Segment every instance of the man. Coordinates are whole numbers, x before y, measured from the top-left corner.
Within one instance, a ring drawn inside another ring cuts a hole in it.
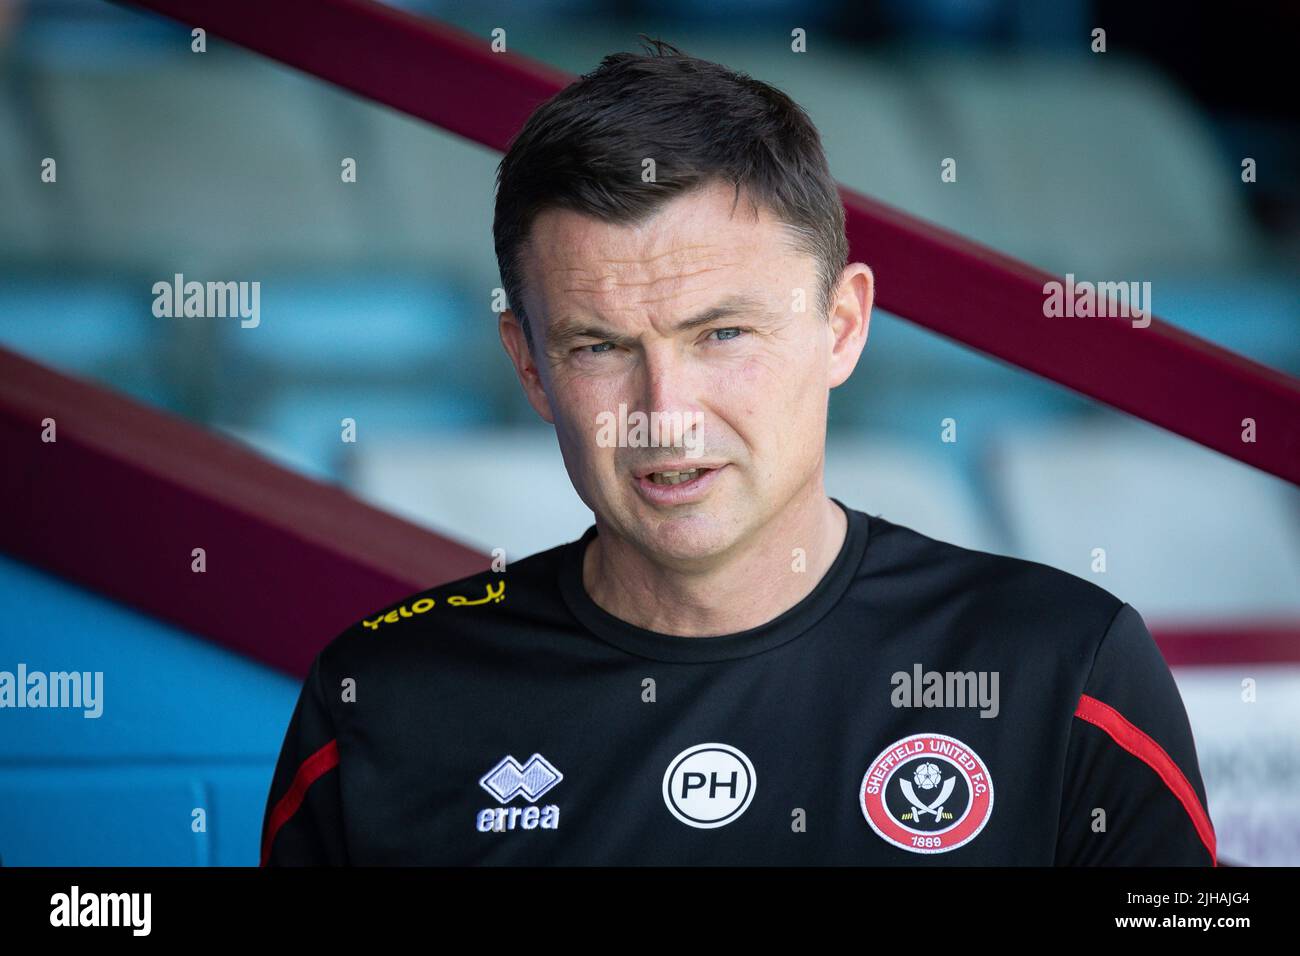
[[[823,472],[829,390],[849,379],[866,341],[874,292],[871,269],[847,260],[843,210],[814,126],[800,108],[775,89],[659,43],[651,55],[616,54],[533,113],[500,165],[494,233],[510,309],[500,315],[500,336],[531,404],[555,429],[568,473],[596,520],[579,540],[413,595],[354,624],[319,653],[304,684],[269,792],[261,859],[269,864],[519,864],[1214,865],[1214,836],[1186,713],[1170,674],[1136,610],[1093,584],[1046,566],[944,544],[825,496]]]

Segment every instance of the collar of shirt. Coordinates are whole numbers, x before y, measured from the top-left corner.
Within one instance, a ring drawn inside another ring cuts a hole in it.
[[[559,570],[559,590],[569,608],[579,621],[598,637],[630,653],[660,661],[687,663],[715,662],[751,656],[783,644],[807,632],[837,604],[847,590],[862,562],[870,535],[870,518],[866,513],[849,508],[837,499],[831,499],[845,511],[848,521],[846,537],[834,562],[813,590],[795,605],[762,625],[737,633],[705,637],[687,637],[662,633],[638,627],[609,613],[592,600],[582,583],[582,559],[587,545],[597,533],[595,524],[590,525],[580,539],[565,545]]]

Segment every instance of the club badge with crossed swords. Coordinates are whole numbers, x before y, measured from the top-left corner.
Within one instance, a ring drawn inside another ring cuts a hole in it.
[[[901,779],[900,784],[903,794],[912,806],[915,819],[919,822],[921,814],[933,814],[936,822],[941,821],[945,801],[950,797],[955,785],[955,776],[951,776],[943,782],[937,799],[932,803],[927,805],[917,797],[913,788],[912,782],[906,779]]]

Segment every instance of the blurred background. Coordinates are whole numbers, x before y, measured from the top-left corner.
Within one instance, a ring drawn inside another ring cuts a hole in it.
[[[551,429],[527,405],[498,337],[491,293],[500,285],[491,232],[497,154],[209,36],[206,55],[191,54],[189,28],[135,9],[89,0],[0,4],[0,345],[242,441],[290,468],[477,548],[522,556],[580,536],[592,518],[569,484]],[[1238,18],[1216,10],[1071,0],[861,0],[411,2],[399,5],[485,38],[502,26],[511,50],[578,74],[647,33],[781,87],[810,112],[839,182],[1049,271],[1091,280],[1150,281],[1156,315],[1290,375],[1300,373],[1300,130],[1294,93],[1271,72],[1289,59],[1300,14],[1281,3]],[[1274,478],[879,312],[854,378],[832,393],[826,490],[849,505],[968,547],[1033,558],[1093,580],[1140,610],[1153,632],[1206,628],[1229,634],[1264,623],[1300,629],[1300,492]],[[0,861],[7,865],[253,864],[273,765],[301,682],[0,554],[0,668],[104,670],[110,699],[99,721],[73,713],[0,711]],[[1300,864],[1300,667],[1210,660],[1174,670],[1193,725],[1222,859],[1243,864]],[[154,317],[152,285],[178,272],[189,278],[260,280],[262,325]],[[58,189],[38,177],[45,156],[58,156]],[[340,185],[340,158],[357,159],[358,182]],[[790,53],[790,29],[808,30],[808,53]],[[207,831],[191,831],[191,807],[209,807]],[[356,444],[339,441],[340,419],[357,420]],[[939,163],[956,157],[958,182],[940,182]],[[939,441],[943,418],[960,423],[957,443]],[[1107,52],[1090,52],[1093,28],[1106,29]],[[1092,570],[1093,548],[1107,549],[1107,571]],[[1242,161],[1256,160],[1258,181],[1242,182]],[[1242,703],[1244,679],[1257,684],[1256,702]]]

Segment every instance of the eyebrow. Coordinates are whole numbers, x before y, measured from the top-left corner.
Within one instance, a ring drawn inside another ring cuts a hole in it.
[[[751,294],[735,294],[694,316],[681,320],[671,327],[673,333],[687,331],[735,315],[759,311],[766,315],[770,314],[763,299]],[[562,320],[547,333],[548,346],[557,347],[579,338],[589,338],[621,344],[627,344],[633,341],[632,337],[596,323],[587,323],[582,320]]]

